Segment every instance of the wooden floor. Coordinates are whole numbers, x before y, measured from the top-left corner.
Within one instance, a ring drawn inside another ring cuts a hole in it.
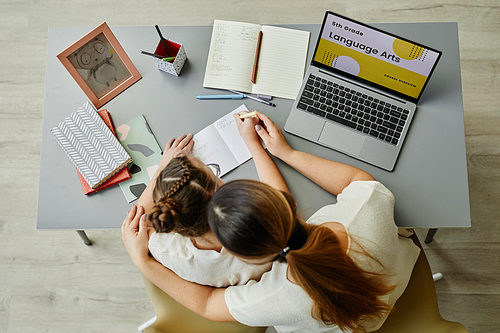
[[[222,19],[274,24],[297,23],[320,23],[325,10],[329,9],[366,22],[396,22],[457,21],[459,29],[466,141],[468,164],[472,229],[439,230],[433,242],[425,247],[433,271],[443,273],[444,279],[436,282],[440,309],[445,318],[463,323],[470,332],[500,332],[500,168],[500,107],[492,101],[500,90],[500,2],[496,0],[467,1],[463,0],[381,1],[369,0],[361,1],[255,0],[251,1],[229,0],[164,1],[158,0],[67,1],[45,0],[0,0],[0,170],[0,332],[136,332],[137,326],[153,316],[154,312],[139,275],[123,247],[119,230],[87,232],[95,245],[86,247],[74,231],[58,231],[44,232],[35,230],[44,89],[47,28],[57,26],[96,26],[106,20],[110,26],[143,25],[211,25],[214,19]],[[426,231],[418,231],[422,240]],[[67,219],[79,216],[60,216]]]

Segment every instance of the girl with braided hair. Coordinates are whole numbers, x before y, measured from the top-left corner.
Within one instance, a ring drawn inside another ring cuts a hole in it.
[[[357,168],[318,157],[292,149],[277,126],[265,115],[258,113],[259,121],[237,121],[240,132],[252,154],[259,154],[258,138],[262,139],[268,151],[337,197],[337,202],[320,209],[304,222],[297,213],[295,202],[289,193],[264,183],[251,180],[236,180],[229,182],[218,189],[208,207],[208,218],[211,230],[223,246],[240,259],[254,263],[272,263],[271,270],[263,274],[260,281],[249,281],[246,285],[223,288],[213,288],[189,283],[149,260],[143,248],[145,221],[141,220],[142,210],[130,212],[124,220],[122,234],[127,249],[136,267],[162,290],[193,311],[209,319],[219,321],[237,321],[250,326],[274,326],[278,332],[371,332],[381,327],[396,301],[404,292],[419,254],[419,249],[394,223],[394,197],[391,192],[369,174]]]
[[[223,247],[210,230],[208,223],[206,209],[213,196],[217,186],[223,185],[223,181],[217,178],[212,169],[197,159],[189,156],[193,145],[192,135],[184,135],[176,139],[170,140],[165,147],[159,169],[146,189],[141,196],[138,202],[145,210],[148,216],[149,228],[149,251],[156,260],[172,270],[185,279],[196,283],[218,287],[243,284],[251,279],[258,280],[262,274],[270,269],[271,264],[258,265],[248,264],[236,258]]]

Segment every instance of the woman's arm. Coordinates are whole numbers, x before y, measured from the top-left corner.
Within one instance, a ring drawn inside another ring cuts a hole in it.
[[[289,193],[288,187],[281,173],[272,159],[261,144],[255,129],[255,126],[260,123],[260,119],[256,116],[243,119],[240,119],[239,114],[235,114],[234,116],[239,131],[253,157],[259,178],[259,180],[281,191]]]
[[[141,195],[137,202],[137,205],[142,206],[145,210],[146,214],[150,212],[154,205],[152,193],[156,182],[157,178],[171,159],[180,155],[189,155],[191,151],[194,144],[193,135],[189,134],[190,135],[182,135],[176,139],[173,138],[168,141],[166,145],[158,168],[148,185]]]
[[[274,124],[271,119],[259,112],[258,116],[264,126],[256,126],[257,133],[263,141],[268,149],[272,154],[285,162],[326,190],[335,195],[341,193],[344,188],[354,181],[361,180],[376,180],[368,173],[355,167],[322,158],[303,152],[297,151],[291,148],[287,142],[280,128]]]
[[[145,277],[173,298],[178,302],[192,311],[208,319],[215,321],[236,321],[230,314],[224,299],[225,288],[215,288],[186,281],[179,277],[173,272],[156,261],[149,256],[147,229],[147,223],[145,219],[144,210],[142,207],[137,208],[134,204],[131,211],[127,215],[121,227],[123,242],[134,264]]]

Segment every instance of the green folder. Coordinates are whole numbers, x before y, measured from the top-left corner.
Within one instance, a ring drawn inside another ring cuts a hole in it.
[[[132,178],[119,184],[126,199],[129,203],[139,198],[158,168],[162,155],[162,150],[148,124],[144,116],[142,115],[116,128],[117,135],[120,142],[132,158],[133,162],[128,167],[130,171]]]

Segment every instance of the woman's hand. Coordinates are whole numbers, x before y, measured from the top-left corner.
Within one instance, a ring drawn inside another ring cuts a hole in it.
[[[224,296],[225,292],[225,288],[216,288],[201,285],[183,280],[172,271],[161,264],[149,256],[147,222],[143,219],[144,213],[144,209],[139,206],[138,208],[134,205],[124,220],[121,228],[124,245],[137,269],[149,280],[178,302],[197,314],[201,315],[208,319],[215,321],[236,321],[231,315],[226,305]]]
[[[151,259],[149,256],[148,241],[149,234],[148,231],[148,226],[144,209],[140,205],[139,209],[134,205],[131,210],[127,215],[121,227],[122,237],[125,247],[131,258],[135,266],[138,267],[142,264]]]
[[[258,136],[255,129],[255,126],[260,123],[260,119],[256,116],[248,117],[241,120],[240,115],[244,114],[249,112],[242,112],[240,113],[236,113],[232,116],[236,119],[235,120],[238,130],[241,136],[247,145],[250,146],[257,143],[260,147],[261,145]]]
[[[179,136],[179,138],[175,139],[173,138],[168,141],[165,147],[160,163],[159,170],[161,170],[175,157],[183,155],[188,156],[191,154],[194,143],[193,136],[192,134],[184,135]]]
[[[294,151],[293,150],[288,143],[285,138],[281,130],[270,118],[260,112],[256,114],[260,118],[261,125],[255,125],[256,132],[260,137],[264,143],[269,152],[275,156],[283,160],[287,155]]]

